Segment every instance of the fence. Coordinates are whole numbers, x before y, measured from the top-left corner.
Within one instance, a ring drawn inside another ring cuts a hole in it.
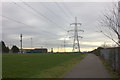
[[[100,52],[100,56],[102,56],[105,60],[107,62],[112,66],[114,70],[120,74],[120,47],[118,48],[111,48],[101,49]]]

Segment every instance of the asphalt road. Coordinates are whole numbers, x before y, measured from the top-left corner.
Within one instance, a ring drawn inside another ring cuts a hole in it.
[[[88,56],[75,66],[63,77],[66,78],[112,78],[106,69],[101,61],[96,55],[92,54],[88,54]]]

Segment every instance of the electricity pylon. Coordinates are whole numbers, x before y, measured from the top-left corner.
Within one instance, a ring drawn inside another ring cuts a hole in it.
[[[75,17],[75,23],[69,24],[71,25],[69,26],[74,25],[74,30],[70,30],[67,32],[74,31],[74,34],[73,39],[74,37],[73,46],[73,52],[77,52],[75,51],[80,52],[80,47],[79,38],[84,38],[80,36],[78,36],[78,32],[80,31],[85,32],[82,30],[78,30],[78,24],[80,27],[81,23],[77,23],[77,17]],[[71,37],[70,36],[70,38],[71,38]]]

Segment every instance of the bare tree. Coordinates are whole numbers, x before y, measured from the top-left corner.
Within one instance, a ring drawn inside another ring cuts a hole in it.
[[[107,37],[113,41],[119,46],[120,46],[120,2],[116,3],[118,4],[114,3],[113,2],[113,7],[111,9],[107,9],[102,15],[103,15],[99,22],[100,23],[100,27],[102,28],[99,29],[101,33],[102,33]],[[116,36],[118,40],[119,41],[117,41],[113,38]],[[103,31],[103,27],[107,29],[106,30],[104,29]]]

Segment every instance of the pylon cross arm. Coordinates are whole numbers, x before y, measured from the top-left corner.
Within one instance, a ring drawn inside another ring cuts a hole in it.
[[[82,24],[80,23],[71,23],[70,26],[73,25],[77,25],[75,24],[80,25]]]
[[[77,30],[80,31],[84,32],[84,30]]]
[[[74,30],[68,30],[68,32],[72,31]]]
[[[78,36],[80,38],[84,38],[82,36]]]

